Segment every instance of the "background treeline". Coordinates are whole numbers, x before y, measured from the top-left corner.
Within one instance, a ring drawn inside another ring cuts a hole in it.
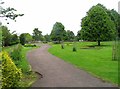
[[[33,30],[33,34],[32,35],[28,33],[22,33],[22,34],[18,36],[15,32],[15,31],[11,33],[10,32],[6,26],[1,26],[0,29],[3,32],[0,32],[1,35],[2,33],[2,37],[0,39],[2,39],[2,46],[8,46],[13,45],[19,43],[21,43],[23,45],[30,42],[42,41],[46,43],[52,41],[56,43],[60,43],[62,41],[77,41],[81,40],[88,41],[98,41],[98,45],[100,45],[100,42],[103,41],[107,41],[114,40],[118,37],[120,37],[120,16],[117,11],[113,10],[115,9],[110,10],[108,9],[104,6],[100,4],[97,4],[97,5],[90,8],[88,12],[87,12],[85,17],[82,18],[81,26],[81,30],[78,31],[76,37],[73,31],[67,30],[66,30],[64,25],[60,22],[56,22],[53,26],[52,30],[50,34],[42,35],[42,30],[41,32],[38,28],[34,28]]]
[[[56,22],[53,26],[53,28],[50,35],[52,41],[77,41],[81,40],[88,41],[97,41],[99,46],[100,46],[100,42],[103,41],[107,41],[116,40],[116,38],[120,37],[120,16],[117,11],[113,10],[115,9],[110,10],[108,9],[104,6],[100,4],[97,4],[97,5],[90,8],[88,12],[87,12],[85,17],[82,18],[81,25],[81,31],[80,29],[77,33],[77,36],[75,36],[73,32],[69,30],[66,31],[64,25],[62,23],[58,22]]]

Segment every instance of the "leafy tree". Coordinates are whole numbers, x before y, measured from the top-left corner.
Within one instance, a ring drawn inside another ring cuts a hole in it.
[[[1,33],[2,37],[1,36],[2,42],[2,46],[8,46],[19,43],[19,40],[17,34],[12,34],[15,32],[10,33],[10,29],[9,31],[8,28],[5,26],[0,26]]]
[[[28,33],[22,33],[19,38],[20,38],[20,42],[23,46],[26,42],[27,43],[32,41],[32,36]]]
[[[66,31],[63,29],[65,28],[62,23],[58,22],[56,22],[53,26],[53,28],[50,35],[52,40],[55,41],[59,41],[60,44],[60,41],[64,40],[64,39],[66,35]]]
[[[110,15],[111,19],[115,24],[116,29],[118,33],[119,38],[120,36],[120,16],[117,11],[116,12],[113,8],[112,10],[109,10]]]
[[[10,43],[11,45],[19,43],[19,40],[17,34],[12,34],[11,37]]]
[[[36,41],[43,41],[42,31],[39,31],[38,28],[35,28],[33,31],[33,39]]]
[[[109,16],[104,8],[98,4],[97,5],[92,7],[87,13],[87,16],[82,19],[82,21],[81,25],[82,29],[81,31],[82,37],[84,40],[97,41],[98,41],[98,46],[100,46],[100,42],[103,40],[111,40],[115,38],[115,30],[116,32],[115,28],[115,24],[114,23]]]
[[[117,30],[118,28],[118,36],[120,39],[120,16],[119,14],[118,26]]]
[[[20,43],[23,45],[25,45],[26,41],[25,37],[25,33],[22,33],[19,38],[20,38]]]
[[[46,34],[44,37],[45,39],[45,41],[50,42],[51,38],[50,40],[50,35]]]
[[[26,43],[31,42],[33,40],[31,35],[29,33],[25,33],[25,39]]]
[[[76,40],[78,41],[82,39],[81,36],[82,38],[81,34],[81,30],[77,32]]]
[[[8,18],[16,21],[15,19],[19,16],[23,16],[25,14],[17,14],[16,12],[17,10],[13,8],[9,7],[8,8],[4,8],[3,9],[2,4],[4,4],[4,2],[0,1],[0,17],[5,18],[6,18],[7,21]],[[8,23],[9,25],[9,22]]]
[[[73,31],[67,30],[66,34],[67,40],[68,41],[73,41],[75,39],[75,35],[74,35]]]
[[[2,26],[0,27],[1,29],[0,30],[2,30],[2,45],[5,46],[9,46],[10,44],[11,39],[11,35],[10,32],[6,26]]]
[[[108,9],[104,6],[100,4],[97,5],[101,6],[103,9],[104,7],[104,9],[107,13],[113,22],[114,22],[116,29],[118,33],[117,35],[120,37],[120,14],[116,11],[114,9],[110,10]]]

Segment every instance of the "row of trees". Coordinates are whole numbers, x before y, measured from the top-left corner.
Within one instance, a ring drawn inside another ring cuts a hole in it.
[[[0,26],[0,31],[2,35],[1,38],[2,46],[9,46],[20,43],[23,45],[26,43],[33,41],[36,41],[44,39],[41,37],[43,37],[41,33],[43,33],[36,28],[33,30],[33,36],[28,33],[22,33],[19,37],[15,32],[14,30],[11,34],[10,30],[7,30],[9,29],[5,26]]]
[[[16,44],[19,42],[17,34],[13,33],[15,32],[10,33],[10,29],[9,31],[8,28],[5,26],[0,26],[0,29],[2,33],[2,44],[3,46],[7,46],[11,45]]]
[[[60,44],[60,41],[72,41],[77,40],[77,41],[81,40],[90,41],[98,41],[98,45],[100,46],[100,42],[103,41],[113,40],[117,38],[115,37],[118,36],[120,37],[120,16],[114,9],[110,10],[109,10],[104,6],[100,4],[96,4],[98,5],[94,6],[89,10],[84,18],[82,18],[81,26],[81,30],[78,31],[77,36],[75,36],[73,32],[69,30],[66,31],[64,25],[60,22],[56,22],[53,26],[53,28],[49,36],[47,33],[44,37],[42,34],[42,31],[38,30],[38,28],[36,28],[33,30],[33,34],[31,35],[28,33],[23,33],[18,37],[16,33],[15,35],[15,32],[10,33],[7,27],[3,26],[0,27],[2,30],[2,42],[3,46],[6,46],[18,43],[19,42],[24,45],[26,43],[33,41],[58,41]]]
[[[65,31],[64,28],[64,27],[61,23],[57,22],[56,22],[53,27],[53,30],[52,30],[50,35],[47,34],[43,36],[42,34],[42,30],[41,32],[38,28],[36,28],[33,30],[33,34],[32,35],[28,33],[24,33],[20,34],[20,36],[17,35],[15,31],[14,31],[11,33],[6,26],[0,26],[0,30],[2,33],[2,38],[1,36],[2,42],[2,46],[8,46],[13,45],[19,43],[21,43],[23,45],[26,43],[37,41],[43,41],[47,42],[54,41],[60,41],[58,42],[63,41],[71,41],[75,40],[75,36],[73,32],[69,30]]]
[[[75,40],[75,36],[73,32],[69,30],[66,31],[64,25],[62,23],[58,22],[56,22],[53,26],[53,28],[50,35],[52,41],[59,41],[60,44],[60,41],[74,41]]]
[[[100,4],[96,4],[98,5],[92,7],[87,13],[87,15],[83,18],[82,19],[81,25],[81,29],[82,30],[78,31],[76,38],[73,32],[68,30],[67,33],[64,29],[66,28],[61,24],[63,23],[57,22],[55,23],[53,27],[52,31],[50,35],[52,40],[55,41],[70,41],[77,40],[94,41],[98,41],[98,46],[100,46],[100,42],[103,41],[115,40],[116,38],[120,37],[120,16],[114,9],[110,10],[109,10],[104,6]]]

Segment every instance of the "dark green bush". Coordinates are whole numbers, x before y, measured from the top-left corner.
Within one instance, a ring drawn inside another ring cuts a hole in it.
[[[7,52],[2,52],[2,89],[7,89],[5,88],[14,89],[12,88],[17,89],[13,87],[19,87],[19,83],[22,77],[22,73],[20,68],[19,70],[11,59]]]
[[[10,53],[10,57],[14,60],[21,60],[22,56],[21,54],[22,46],[23,45],[19,44],[16,46],[15,47]]]
[[[77,51],[75,46],[74,48],[73,46],[73,52],[76,52]]]
[[[36,45],[34,44],[25,44],[24,47],[36,47]]]
[[[61,48],[64,49],[64,46],[65,45],[61,44]]]

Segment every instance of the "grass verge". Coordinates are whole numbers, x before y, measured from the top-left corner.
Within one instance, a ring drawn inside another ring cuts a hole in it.
[[[16,63],[20,65],[18,67],[22,69],[23,73],[23,77],[21,82],[20,83],[21,87],[29,87],[36,81],[37,77],[37,76],[34,72],[33,73],[29,64],[26,56],[28,51],[29,51],[36,48],[37,47],[23,47],[22,52],[21,50],[22,57],[21,61],[19,61]]]

